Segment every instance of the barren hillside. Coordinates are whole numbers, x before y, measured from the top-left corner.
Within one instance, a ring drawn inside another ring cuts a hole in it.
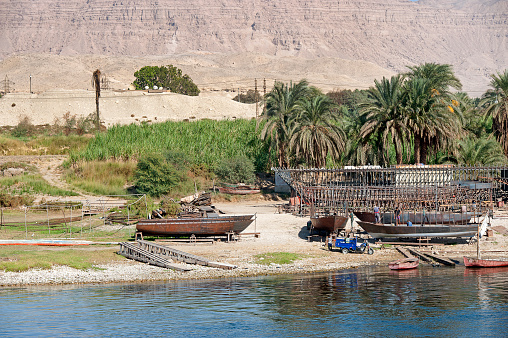
[[[371,85],[362,76],[366,74],[369,79],[380,74],[363,69],[365,64],[358,65],[353,61],[366,61],[385,69],[384,74],[403,71],[406,66],[428,62],[452,64],[466,91],[478,97],[487,87],[489,74],[508,68],[508,2],[504,0],[422,0],[415,2],[407,0],[276,0],[272,1],[258,0],[247,2],[236,0],[190,0],[127,1],[109,0],[19,0],[5,2],[0,9],[0,77],[8,75],[17,90],[28,90],[28,77],[31,71],[38,89],[61,87],[84,88],[80,81],[97,68],[105,69],[115,84],[124,88],[132,78],[132,72],[150,58],[151,64],[176,63],[205,87],[238,87],[244,80],[252,83],[254,78],[291,79],[312,78],[330,87]],[[47,54],[65,57],[45,63],[32,54]],[[363,68],[357,79],[356,72],[347,72],[352,64],[355,69]],[[91,58],[85,55],[101,55],[109,58]],[[16,80],[20,67],[26,71]],[[279,65],[277,59],[291,56]]]

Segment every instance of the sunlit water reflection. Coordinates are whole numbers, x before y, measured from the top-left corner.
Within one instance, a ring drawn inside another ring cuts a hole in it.
[[[323,274],[203,281],[187,281],[163,283],[79,286],[66,286],[11,288],[0,289],[0,335],[21,337],[46,336],[84,336],[89,337],[120,336],[220,336],[250,337],[365,336],[381,337],[402,336],[491,336],[500,337],[507,336],[508,324],[508,269],[469,271],[462,267],[452,268],[421,267],[416,270],[394,272],[385,267],[371,267]]]

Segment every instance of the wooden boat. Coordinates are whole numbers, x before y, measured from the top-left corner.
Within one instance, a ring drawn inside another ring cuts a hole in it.
[[[222,216],[209,214],[205,217],[192,217],[187,216],[175,218],[159,219],[148,219],[140,220],[136,226],[137,231],[150,235],[173,236],[188,236],[192,235],[199,236],[203,236],[224,235],[229,232],[239,233],[246,229],[254,220],[252,215],[226,216]]]
[[[470,212],[465,213],[429,212],[403,212],[401,215],[400,223],[405,224],[409,221],[416,225],[427,224],[431,225],[436,224],[442,225],[453,224],[467,224],[475,214]],[[354,212],[354,214],[360,221],[375,223],[375,217],[374,212]],[[395,214],[387,212],[380,212],[381,224],[390,224],[395,223]],[[478,213],[476,216],[480,216]]]
[[[502,259],[504,258],[496,259],[480,259],[470,258],[465,256],[463,257],[464,261],[464,265],[468,268],[491,268],[504,267],[508,267],[508,259]]]
[[[478,232],[478,224],[460,225],[427,225],[423,226],[417,225],[409,226],[405,225],[377,224],[369,222],[358,221],[359,225],[374,238],[387,238],[391,237],[402,238],[437,237],[473,237]]]
[[[311,217],[312,228],[318,230],[326,231],[330,233],[337,233],[345,228],[348,220],[348,218],[343,216],[333,215],[320,215]]]
[[[220,193],[231,194],[244,195],[251,194],[260,193],[260,189],[255,188],[255,187],[244,185],[237,185],[239,186],[232,187],[228,187],[226,186],[222,187],[218,187],[218,189]]]
[[[391,261],[388,265],[391,270],[404,270],[417,268],[419,265],[419,259],[417,258],[408,258],[404,259],[400,259],[396,261],[392,262]]]

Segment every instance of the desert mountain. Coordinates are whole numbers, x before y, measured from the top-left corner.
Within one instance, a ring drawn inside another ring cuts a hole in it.
[[[92,70],[108,65],[105,71],[119,87],[126,87],[133,79],[133,72],[142,65],[171,63],[181,66],[184,71],[197,78],[198,84],[222,87],[226,83],[248,79],[251,87],[254,78],[289,79],[297,80],[305,78],[329,88],[368,86],[376,76],[407,70],[406,66],[429,62],[451,64],[469,93],[478,97],[488,86],[489,75],[508,68],[508,0],[351,0],[341,1],[319,0],[255,0],[251,1],[229,0],[65,0],[17,0],[3,2],[0,12],[0,75],[8,74],[17,84],[17,90],[27,89],[28,68],[40,73],[39,86],[65,86],[52,81],[65,82],[66,87],[86,88]],[[80,68],[86,73],[86,83],[78,85],[75,79]]]

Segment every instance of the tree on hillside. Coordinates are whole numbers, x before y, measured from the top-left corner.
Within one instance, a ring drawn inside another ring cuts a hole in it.
[[[266,96],[266,111],[260,118],[266,121],[260,135],[261,139],[270,142],[270,148],[276,151],[278,163],[279,167],[288,167],[290,163],[289,143],[292,133],[293,125],[293,121],[297,113],[298,103],[306,97],[310,92],[307,81],[303,80],[296,84],[291,83],[287,85],[281,82],[276,82],[273,89]]]
[[[166,88],[175,93],[193,96],[199,95],[200,91],[197,86],[187,74],[183,74],[182,70],[172,65],[166,66],[146,66],[135,72],[134,75],[136,79],[133,83],[136,89],[152,88],[156,86],[160,88]]]
[[[480,106],[485,107],[484,110],[486,116],[491,116],[493,120],[493,129],[498,140],[501,144],[505,155],[508,156],[508,70],[505,70],[503,74],[491,75],[492,79],[490,84],[492,88],[487,91],[482,97],[480,102]]]
[[[99,102],[101,87],[101,73],[99,69],[95,70],[92,76],[92,85],[94,89],[95,87],[96,97],[96,125],[97,131],[100,131],[100,121],[99,106]]]

